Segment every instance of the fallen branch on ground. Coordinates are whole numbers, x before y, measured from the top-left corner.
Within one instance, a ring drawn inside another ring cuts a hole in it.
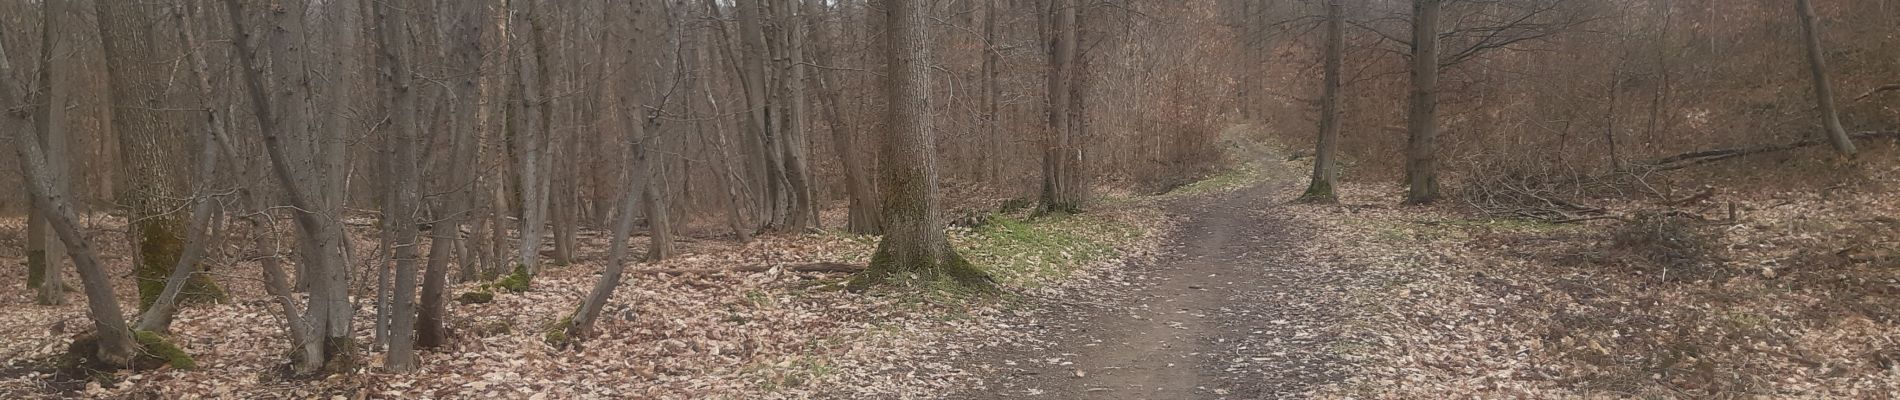
[[[1789,143],[1749,147],[1697,151],[1679,154],[1639,164],[1639,167],[1651,172],[1674,170],[1708,163],[1751,155],[1792,150],[1821,145],[1828,142],[1822,138],[1812,138]],[[1853,140],[1869,140],[1881,138],[1893,138],[1900,139],[1900,131],[1871,131],[1857,133],[1850,136]]]

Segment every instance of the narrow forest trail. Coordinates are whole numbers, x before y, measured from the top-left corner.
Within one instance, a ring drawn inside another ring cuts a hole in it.
[[[1341,364],[1332,347],[1341,289],[1332,283],[1344,278],[1344,272],[1319,270],[1282,260],[1302,244],[1301,226],[1275,212],[1290,192],[1293,179],[1271,179],[1246,189],[1179,198],[1163,206],[1183,221],[1182,229],[1167,243],[1167,251],[1148,265],[1134,266],[1131,289],[1094,301],[1056,301],[1037,312],[1032,328],[1040,330],[1041,346],[1006,349],[978,356],[977,368],[994,371],[982,387],[951,397],[987,399],[1231,399],[1298,398],[1309,389],[1341,378]]]

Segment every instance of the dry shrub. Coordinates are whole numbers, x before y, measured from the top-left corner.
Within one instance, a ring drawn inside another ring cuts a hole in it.
[[[1710,280],[1726,277],[1718,255],[1721,230],[1712,229],[1701,217],[1675,210],[1653,210],[1637,212],[1608,232],[1610,249],[1617,253],[1634,257],[1634,262],[1625,263],[1641,272],[1659,276],[1663,281],[1677,282]]]

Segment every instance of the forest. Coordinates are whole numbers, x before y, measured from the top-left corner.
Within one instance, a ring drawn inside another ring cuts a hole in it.
[[[0,5],[0,188],[0,245],[0,398],[366,398],[941,399],[1900,398],[1900,1],[1849,0],[12,0]]]

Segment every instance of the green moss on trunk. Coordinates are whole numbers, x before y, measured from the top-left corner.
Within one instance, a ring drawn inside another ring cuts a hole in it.
[[[140,261],[135,272],[139,297],[139,309],[144,310],[154,303],[164,288],[173,268],[181,256],[185,245],[182,224],[174,218],[153,218],[138,224]],[[205,274],[193,274],[179,293],[178,304],[188,304],[206,302],[221,302],[227,298],[222,289]]]
[[[331,373],[349,373],[355,368],[355,343],[350,337],[326,337],[324,370]]]
[[[41,287],[45,281],[45,266],[48,261],[44,250],[32,250],[27,252],[27,260],[25,265],[28,273],[27,280],[27,287],[31,289],[36,289]]]
[[[1317,204],[1337,204],[1337,197],[1332,186],[1328,183],[1323,181],[1314,181],[1305,192],[1297,201],[1302,203]]]

